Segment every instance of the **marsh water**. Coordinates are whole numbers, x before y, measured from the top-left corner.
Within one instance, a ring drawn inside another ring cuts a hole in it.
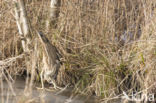
[[[74,98],[70,99],[72,92],[71,94],[72,90],[71,89],[67,89],[60,93],[58,91],[54,91],[40,90],[35,87],[40,85],[36,84],[33,84],[31,95],[31,99],[30,97],[29,99],[24,96],[26,92],[29,93],[29,91],[25,89],[26,83],[24,79],[18,77],[13,84],[9,85],[10,84],[6,81],[3,81],[2,85],[1,83],[0,86],[0,103],[26,103],[23,101],[27,101],[29,103],[97,103],[97,100],[93,97],[89,97],[89,98],[82,96],[77,96]]]
[[[57,91],[55,90],[51,91],[47,90],[37,89],[37,87],[41,87],[41,84],[37,83],[33,83],[31,91],[30,89],[26,89],[26,80],[22,77],[17,77],[15,80],[15,82],[10,84],[10,83],[5,80],[0,84],[0,103],[100,103],[99,99],[98,98],[94,96],[90,96],[90,97],[80,95],[72,96],[72,89],[70,88],[68,88],[61,92],[59,90]],[[116,100],[106,101],[101,102],[103,103],[122,103],[122,101],[121,99],[117,99]],[[45,85],[45,88],[47,88],[51,85],[46,84],[48,85]]]

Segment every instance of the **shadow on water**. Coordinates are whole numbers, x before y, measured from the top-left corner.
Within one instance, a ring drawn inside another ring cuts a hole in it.
[[[72,91],[71,89],[68,89],[62,92],[63,93],[56,94],[59,92],[49,91],[45,91],[36,89],[36,85],[37,86],[40,84],[35,84],[33,85],[32,94],[32,99],[29,99],[36,102],[28,102],[31,103],[97,103],[96,99],[94,98],[96,97],[92,97],[88,98],[83,96],[79,96],[73,99],[69,99],[71,95]],[[24,98],[24,94],[25,86],[26,86],[25,79],[21,77],[18,77],[15,81],[15,83],[11,84],[13,88],[11,91],[8,81],[7,83],[7,81],[3,81],[2,85],[1,83],[0,86],[0,103],[21,103],[19,100],[23,100],[21,99]],[[26,103],[27,102],[22,102],[22,103]],[[13,92],[14,90],[14,94]]]

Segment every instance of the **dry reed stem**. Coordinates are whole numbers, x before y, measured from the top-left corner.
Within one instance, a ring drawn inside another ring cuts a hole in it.
[[[64,69],[61,74],[60,84],[65,84],[70,82],[75,87],[75,91],[72,99],[76,93],[80,93],[88,95],[93,94],[103,97],[103,101],[108,101],[114,98],[122,96],[122,91],[129,93],[136,90],[138,92],[140,91],[144,93],[155,93],[155,82],[156,78],[155,73],[156,62],[155,55],[156,48],[155,25],[156,21],[155,16],[155,0],[151,0],[145,2],[141,0],[125,0],[111,1],[103,0],[105,1],[95,0],[90,1],[84,0],[77,0],[79,1],[67,0],[69,1],[62,0],[60,11],[60,16],[57,24],[58,28],[56,29],[50,29],[47,35],[51,42],[57,45],[56,46],[60,48],[64,55]],[[45,32],[46,29],[45,22],[47,19],[48,13],[45,9],[49,2],[39,1],[28,1],[26,5],[27,7],[28,17],[30,18],[32,27],[38,28]],[[13,31],[17,32],[17,28],[12,22],[12,17],[5,13],[2,17],[8,17],[7,20],[3,19],[0,26],[1,30],[0,39],[6,40],[4,42],[5,44],[7,40],[6,35],[11,34],[16,34],[15,32],[11,33]],[[6,64],[5,61],[11,65],[10,61],[11,62],[16,61],[16,59],[8,60],[1,60],[0,65]],[[2,11],[10,10],[7,6],[1,7]],[[4,53],[2,45],[1,53],[2,57]],[[67,82],[62,83],[63,79],[61,78],[64,77]],[[130,34],[134,33],[134,34],[130,40]],[[12,28],[11,32],[7,32],[11,29]],[[122,41],[126,39],[127,37],[127,41]],[[140,33],[142,35],[136,35]],[[2,1],[3,5],[5,3]],[[29,67],[32,69],[32,66]]]

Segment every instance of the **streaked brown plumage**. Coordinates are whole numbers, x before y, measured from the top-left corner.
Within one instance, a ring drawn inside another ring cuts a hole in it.
[[[41,76],[41,80],[43,75],[44,76],[44,80],[48,80],[46,81],[53,84],[55,89],[58,88],[59,88],[56,84],[56,80],[58,73],[58,72],[60,68],[61,64],[60,60],[61,56],[55,46],[51,44],[47,37],[41,32],[37,32],[39,38],[42,44],[44,49],[43,52],[43,59],[44,67],[42,69]],[[42,82],[42,87],[43,85],[43,80]]]

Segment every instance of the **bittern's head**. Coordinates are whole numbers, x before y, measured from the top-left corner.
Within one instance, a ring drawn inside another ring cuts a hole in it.
[[[44,43],[48,43],[49,41],[45,35],[40,31],[37,31],[37,34],[40,40]]]

